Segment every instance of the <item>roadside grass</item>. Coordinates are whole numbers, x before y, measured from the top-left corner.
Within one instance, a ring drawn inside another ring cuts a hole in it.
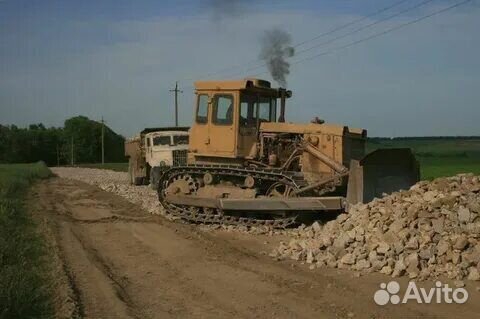
[[[91,168],[105,169],[122,172],[128,172],[128,164],[127,162],[125,163],[107,163],[103,164],[99,163],[91,164],[77,164],[75,165],[76,167]]]
[[[53,310],[49,277],[47,249],[41,237],[37,231],[36,225],[24,207],[24,201],[30,185],[36,180],[47,178],[53,175],[43,162],[33,164],[10,164],[0,165],[0,318],[53,318]]]

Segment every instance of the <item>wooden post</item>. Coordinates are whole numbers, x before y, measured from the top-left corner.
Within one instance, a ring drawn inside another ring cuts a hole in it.
[[[71,139],[71,166],[75,165],[74,164],[74,139],[72,134]]]
[[[105,157],[104,139],[104,130],[105,126],[103,116],[101,121],[102,125],[101,134],[101,139],[102,155],[102,165],[104,165],[105,161]]]

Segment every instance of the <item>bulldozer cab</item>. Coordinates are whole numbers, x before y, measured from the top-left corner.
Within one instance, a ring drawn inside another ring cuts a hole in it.
[[[272,89],[268,81],[253,79],[247,79],[238,81],[203,81],[195,83],[196,91],[196,103],[194,123],[190,132],[190,152],[197,158],[217,157],[228,159],[234,159],[252,158],[261,122],[275,122],[277,115],[277,98],[281,97],[278,89]]]

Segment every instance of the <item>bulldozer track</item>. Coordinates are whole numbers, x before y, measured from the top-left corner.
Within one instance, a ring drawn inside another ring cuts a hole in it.
[[[168,186],[175,177],[182,176],[202,175],[206,173],[211,173],[217,176],[244,177],[251,176],[258,181],[276,183],[281,183],[294,189],[299,189],[307,184],[302,174],[293,172],[282,172],[281,170],[269,169],[260,169],[244,168],[236,166],[212,165],[190,165],[174,167],[165,172],[160,179],[158,193],[160,202],[169,213],[184,220],[195,223],[209,224],[241,225],[250,227],[253,226],[266,226],[276,228],[285,228],[291,225],[295,224],[297,216],[286,217],[275,219],[261,219],[228,215],[224,215],[220,209],[215,209],[211,214],[205,214],[195,207],[184,205],[177,205],[170,203],[166,200],[165,192]]]

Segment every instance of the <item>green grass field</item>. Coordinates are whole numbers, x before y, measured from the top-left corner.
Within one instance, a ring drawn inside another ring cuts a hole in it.
[[[422,138],[413,139],[369,139],[367,146],[368,151],[372,151],[379,148],[411,148],[415,154],[420,163],[421,171],[421,178],[430,180],[438,177],[451,176],[460,173],[466,173],[471,172],[480,175],[480,138],[432,138],[428,139]]]
[[[42,163],[22,164],[0,165],[0,318],[51,318],[53,315],[48,265],[47,250],[34,222],[24,207],[24,201],[30,185],[37,179],[48,178],[51,174],[50,170]]]

